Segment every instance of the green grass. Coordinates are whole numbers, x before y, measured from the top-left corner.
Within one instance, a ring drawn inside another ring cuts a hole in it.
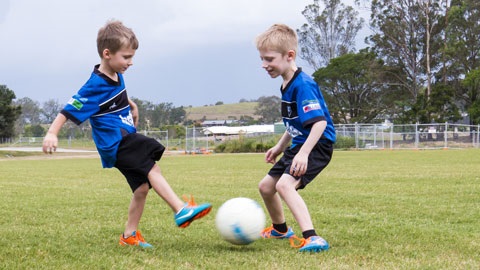
[[[222,240],[216,231],[214,221],[216,210],[227,199],[240,196],[252,198],[260,202],[257,185],[270,166],[264,163],[262,154],[243,154],[196,156],[165,156],[160,163],[164,174],[178,194],[193,194],[197,202],[209,201],[215,206],[210,215],[185,229],[175,228],[173,214],[162,200],[151,191],[140,228],[148,241],[156,247],[152,250],[118,246],[118,237],[123,230],[131,194],[127,183],[115,169],[102,169],[97,158],[67,159],[53,159],[47,156],[39,160],[5,159],[0,161],[0,206],[2,237],[0,244],[0,269],[480,269],[480,178],[478,171],[480,164],[480,149],[464,150],[397,151],[336,151],[330,165],[302,194],[308,205],[317,230],[331,245],[330,251],[314,254],[300,254],[284,240],[259,240],[248,246],[234,246]],[[287,220],[298,234],[300,229],[287,211]]]

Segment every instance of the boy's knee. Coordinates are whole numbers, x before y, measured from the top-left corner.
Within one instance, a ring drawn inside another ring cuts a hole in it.
[[[275,188],[279,194],[282,194],[289,191],[290,190],[295,188],[289,182],[282,178],[276,183]]]
[[[137,196],[146,196],[148,194],[150,187],[149,189],[149,185],[148,183],[144,183],[138,187],[134,192],[134,195]]]
[[[258,184],[259,192],[263,195],[271,195],[275,193],[276,192],[275,188],[275,184],[270,181],[266,179],[262,179],[264,180],[260,181],[259,186]]]

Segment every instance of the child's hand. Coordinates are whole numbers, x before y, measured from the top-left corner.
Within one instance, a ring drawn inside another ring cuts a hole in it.
[[[52,133],[48,132],[45,137],[43,141],[43,145],[42,149],[44,153],[51,154],[56,151],[58,144],[58,139],[56,135]]]
[[[273,147],[268,150],[267,151],[265,155],[265,161],[268,163],[275,164],[276,160],[276,158],[279,154],[279,153],[276,147]]]
[[[297,153],[292,161],[292,163],[290,169],[290,174],[295,177],[299,177],[304,175],[306,173],[308,166],[308,158],[309,154],[305,154],[305,153],[301,151]]]

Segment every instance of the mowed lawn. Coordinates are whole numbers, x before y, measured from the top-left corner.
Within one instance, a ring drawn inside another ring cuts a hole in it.
[[[192,194],[197,202],[210,202],[215,206],[209,216],[194,222],[187,229],[180,229],[175,226],[171,209],[152,191],[149,196],[140,228],[148,242],[156,247],[150,250],[118,246],[118,237],[123,230],[131,197],[130,189],[119,172],[114,169],[102,169],[98,158],[57,159],[46,155],[33,158],[0,158],[0,211],[1,216],[0,269],[480,269],[480,149],[465,150],[395,151],[336,151],[330,165],[307,189],[300,191],[309,207],[316,229],[331,245],[330,251],[313,254],[303,254],[290,247],[287,240],[259,240],[247,246],[234,246],[222,240],[215,229],[215,212],[223,202],[234,197],[249,197],[262,203],[256,187],[271,165],[263,163],[263,154],[222,154],[186,156],[165,156],[159,163],[164,174],[178,195]],[[287,221],[297,234],[302,234],[287,210]]]

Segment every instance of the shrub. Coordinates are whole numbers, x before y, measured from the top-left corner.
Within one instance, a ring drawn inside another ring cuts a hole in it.
[[[279,136],[274,136],[268,135],[270,136],[261,136],[253,138],[249,138],[241,137],[238,139],[227,140],[220,144],[216,145],[215,152],[220,153],[250,153],[255,152],[259,153],[264,152],[275,145],[279,138]]]
[[[337,149],[346,149],[355,148],[356,146],[355,142],[355,138],[342,136],[337,136],[337,139],[335,145],[334,143],[334,148]]]

